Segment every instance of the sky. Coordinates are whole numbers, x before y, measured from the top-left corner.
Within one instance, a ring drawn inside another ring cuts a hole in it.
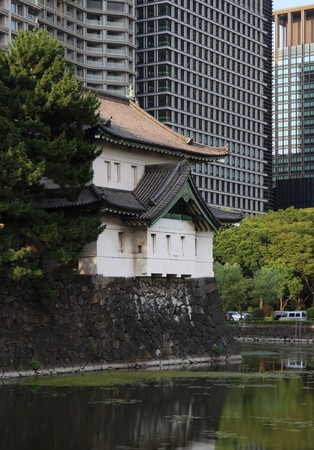
[[[314,5],[314,0],[309,1],[305,0],[273,0],[273,10],[296,7],[303,6],[307,5],[312,4]]]

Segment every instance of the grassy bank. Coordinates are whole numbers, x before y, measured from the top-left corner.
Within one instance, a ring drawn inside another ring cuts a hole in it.
[[[89,386],[91,387],[96,386],[108,387],[120,385],[135,385],[177,379],[191,379],[195,378],[218,379],[244,379],[244,380],[260,378],[282,378],[283,374],[280,372],[269,372],[265,373],[257,372],[253,373],[220,371],[189,371],[185,370],[179,371],[170,370],[152,371],[139,370],[135,371],[130,371],[89,373],[85,374],[39,377],[32,377],[25,379],[12,380],[11,383],[17,383],[21,385],[42,386],[67,387],[73,386],[80,387]],[[294,372],[285,372],[284,376],[289,378],[300,376]]]

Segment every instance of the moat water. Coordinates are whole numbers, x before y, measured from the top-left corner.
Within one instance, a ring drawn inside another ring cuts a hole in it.
[[[7,450],[177,450],[314,450],[314,345],[310,344],[301,346],[296,344],[241,344],[242,363],[225,366],[198,367],[199,374],[185,370],[173,373],[169,379],[156,376],[148,381],[112,386],[82,387],[62,387],[38,386],[35,379],[30,385],[10,383],[0,384],[0,450]]]

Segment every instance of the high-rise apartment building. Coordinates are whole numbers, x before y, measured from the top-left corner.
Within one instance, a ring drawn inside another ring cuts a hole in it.
[[[222,163],[196,165],[195,170],[196,181],[208,204],[240,209],[249,214],[267,212],[272,206],[271,187],[272,139],[271,134],[272,0],[213,0],[209,2],[204,0],[137,0],[137,37],[136,66],[137,70],[136,95],[142,107],[171,128],[202,144],[217,146],[228,145],[230,156]]]
[[[275,42],[273,56],[273,171],[275,206],[276,210],[293,206],[299,208],[314,207],[314,201],[314,5],[276,11],[273,13]]]
[[[83,81],[84,86],[94,89],[106,91],[123,95],[127,95],[129,86],[134,84],[135,72],[134,64],[135,58],[135,13],[134,0],[40,0],[0,0],[0,47],[6,48],[10,40],[16,35],[19,30],[39,28],[45,29],[65,46],[66,60],[76,68],[77,78]]]

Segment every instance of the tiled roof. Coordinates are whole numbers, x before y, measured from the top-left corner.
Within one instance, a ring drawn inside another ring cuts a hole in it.
[[[161,214],[171,201],[177,194],[189,177],[191,170],[191,166],[185,161],[183,161],[178,164],[156,165],[149,165],[145,167],[145,173],[136,187],[133,193],[146,208],[146,212],[141,215],[141,219],[146,220],[153,220]]]
[[[100,108],[99,110],[101,119],[99,129],[104,138],[127,142],[133,144],[130,146],[140,146],[151,150],[175,154],[186,158],[190,158],[198,160],[207,160],[223,158],[228,155],[228,147],[213,147],[201,145],[193,142],[193,140],[178,134],[143,110],[135,101],[122,97],[107,94],[103,94],[100,98]]]
[[[146,166],[144,175],[134,190],[134,194],[139,201],[146,207],[146,211],[139,216],[139,220],[144,221],[149,223],[153,223],[166,214],[171,212],[171,210],[182,197],[184,200],[185,204],[190,216],[196,219],[198,229],[203,230],[208,230],[208,227],[215,230],[218,230],[220,223],[207,207],[195,185],[194,180],[191,174],[191,166],[186,159],[177,164],[168,164],[150,165]]]
[[[48,189],[45,191],[46,197],[35,205],[41,209],[57,209],[76,208],[97,207],[102,210],[113,211],[118,213],[122,213],[137,215],[146,211],[145,207],[137,200],[132,192],[123,190],[98,187],[92,184],[87,186],[77,198],[73,200],[61,196],[61,191],[57,189]]]
[[[80,193],[76,199],[71,200],[70,194],[69,197],[65,197],[63,193],[58,189],[45,189],[45,197],[33,206],[48,210],[51,209],[57,209],[81,207],[95,207],[101,203],[101,197],[97,189],[94,185],[89,185]]]
[[[101,207],[102,210],[111,210],[116,212],[133,214],[140,214],[146,211],[146,209],[138,200],[135,196],[133,192],[122,190],[99,187],[97,188],[101,195],[101,200],[102,198]]]
[[[209,209],[216,218],[222,223],[238,223],[244,218],[244,214],[242,212],[236,211],[230,210],[232,211],[223,210],[220,208],[212,206],[208,206]]]
[[[125,221],[130,223],[146,223],[150,225],[166,214],[171,213],[173,207],[183,198],[183,202],[179,208],[185,208],[180,214],[187,214],[194,218],[197,227],[201,230],[218,229],[221,224],[215,214],[208,208],[197,189],[191,174],[191,166],[186,159],[176,164],[167,164],[149,165],[145,167],[145,173],[133,192],[90,185],[85,188],[78,198],[72,201],[60,196],[60,191],[53,189],[46,190],[46,197],[35,206],[42,209],[85,208],[97,208],[103,211],[108,211],[123,215]]]

